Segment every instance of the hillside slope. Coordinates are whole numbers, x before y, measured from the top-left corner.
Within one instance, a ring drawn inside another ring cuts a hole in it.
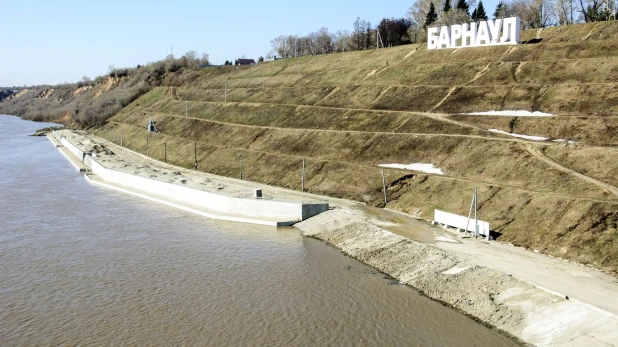
[[[617,272],[618,268],[618,88],[618,22],[603,22],[522,32],[523,45],[429,51],[419,45],[272,61],[251,67],[222,67],[201,70],[196,79],[175,86],[156,87],[123,109],[100,128],[95,129],[96,134],[140,152],[188,168],[197,163],[199,170],[238,178],[242,156],[243,178],[300,190],[303,161],[306,169],[305,189],[310,192],[359,200],[378,206],[384,205],[380,164],[428,163],[443,170],[444,175],[386,168],[387,206],[431,220],[435,208],[462,214],[468,213],[473,187],[478,187],[480,217],[490,222],[498,240]],[[508,117],[468,115],[464,113],[497,110],[521,110],[549,112],[555,117]],[[495,133],[491,129],[549,139],[537,141]],[[146,133],[148,115],[152,116],[161,133]]]

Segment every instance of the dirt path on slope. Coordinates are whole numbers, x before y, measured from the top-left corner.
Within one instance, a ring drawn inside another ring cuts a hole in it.
[[[153,115],[158,115],[166,117],[170,117],[195,120],[217,124],[267,130],[271,129],[289,131],[301,131],[320,133],[320,132],[329,133],[352,133],[378,135],[409,135],[430,137],[430,136],[453,137],[458,137],[496,141],[524,143],[532,143],[535,141],[508,137],[509,136],[494,135],[492,132],[487,135],[473,135],[445,133],[418,133],[404,132],[382,131],[345,130],[323,129],[301,128],[295,128],[271,126],[256,125],[236,123],[214,120],[206,118],[194,117],[190,117],[160,112],[152,112]],[[421,114],[425,117],[449,123],[460,125],[486,132],[487,130],[482,128],[470,125],[460,122],[444,118],[447,115],[427,114]],[[112,123],[121,124],[126,124],[121,122],[111,121]],[[363,109],[344,109],[347,110],[359,110],[363,111]]]
[[[569,174],[577,177],[580,179],[597,186],[604,190],[605,190],[617,197],[618,197],[618,188],[585,175],[576,171],[563,166],[559,163],[555,161],[544,153],[544,147],[538,148],[532,145],[523,146],[530,154],[548,164],[554,168]]]

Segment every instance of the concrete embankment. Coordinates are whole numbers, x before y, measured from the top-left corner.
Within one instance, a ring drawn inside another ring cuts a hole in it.
[[[536,345],[569,346],[618,345],[618,316],[581,302],[556,295],[517,278],[479,265],[466,263],[457,256],[433,245],[419,243],[384,230],[359,218],[354,212],[337,209],[320,215],[296,225],[304,235],[326,241],[350,256],[383,272],[418,290],[426,296],[458,309],[486,324],[501,330],[525,342]]]
[[[238,186],[234,189],[227,189],[228,195],[199,188],[215,185],[192,182],[188,177],[191,173],[182,174],[178,171],[165,172],[164,164],[158,168],[157,163],[141,156],[136,159],[142,163],[129,164],[101,142],[82,134],[64,130],[52,133],[49,137],[80,170],[85,166],[89,172],[87,176],[90,182],[208,217],[215,219],[278,226],[290,225],[328,210],[328,203],[320,202],[308,202],[267,198],[254,199],[244,197],[253,191],[245,186]],[[214,189],[223,190],[223,184],[217,184]],[[234,186],[228,179],[227,188]],[[175,176],[183,178],[170,179],[169,176]]]

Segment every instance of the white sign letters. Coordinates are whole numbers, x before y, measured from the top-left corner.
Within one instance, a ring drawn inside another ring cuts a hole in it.
[[[519,17],[512,17],[510,18],[499,19],[477,22],[479,23],[465,23],[456,25],[428,28],[428,49],[454,48],[467,47],[475,47],[492,45],[509,44],[513,45],[520,43],[520,21]]]

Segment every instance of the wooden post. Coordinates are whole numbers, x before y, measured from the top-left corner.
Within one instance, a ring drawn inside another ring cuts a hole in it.
[[[240,153],[239,157],[240,161],[240,177],[241,181],[243,179],[242,164],[242,156]]]
[[[387,196],[386,191],[385,178],[384,169],[383,166],[381,171],[382,173],[382,177],[383,189],[384,197],[385,207],[387,203]]]
[[[166,146],[166,142],[164,142],[164,161],[167,162],[167,153]]]

